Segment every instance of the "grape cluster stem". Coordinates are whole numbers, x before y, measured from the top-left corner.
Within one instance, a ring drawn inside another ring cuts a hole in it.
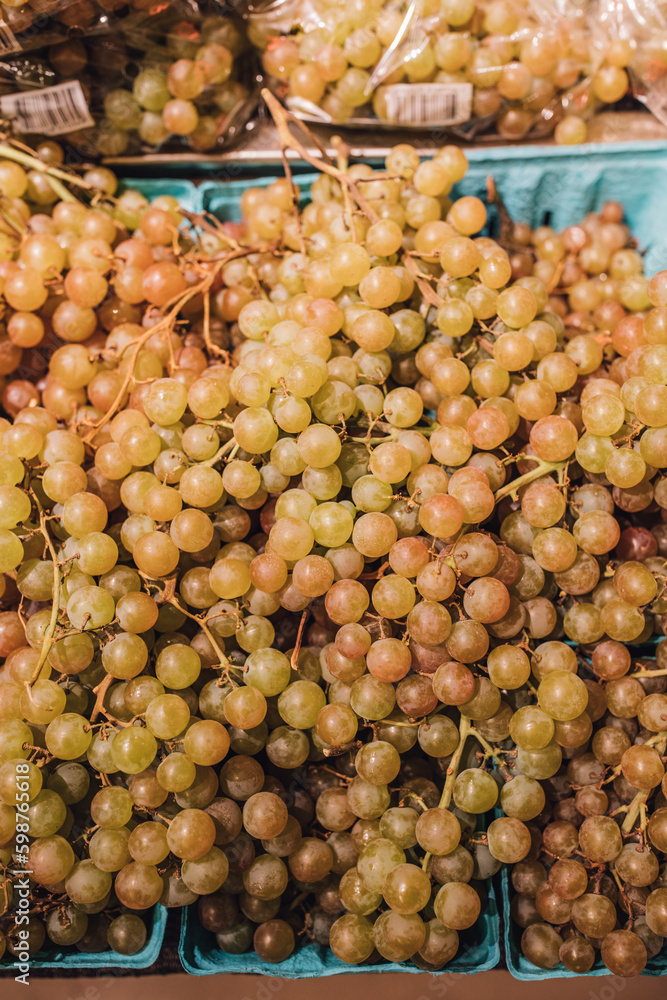
[[[447,775],[439,803],[438,808],[447,809],[451,801],[454,785],[457,775],[466,741],[472,730],[470,719],[462,714],[459,729],[459,742],[452,756],[449,767],[447,769]],[[427,851],[422,862],[422,870],[427,872],[432,854]]]
[[[38,507],[40,522],[39,531],[43,535],[53,563],[53,587],[51,617],[48,625],[45,631],[39,658],[31,678],[26,682],[26,686],[29,691],[39,677],[42,669],[50,651],[55,642],[55,634],[60,606],[61,588],[61,568],[56,551],[48,531],[47,523],[49,519],[45,513],[35,494],[31,491],[34,501]]]
[[[552,462],[530,456],[517,456],[517,458],[525,458],[537,462],[536,467],[499,489],[494,495],[497,502],[506,496],[511,495],[513,499],[517,498],[518,490],[524,486],[552,472],[557,472],[560,474],[567,466],[567,461],[556,462]]]

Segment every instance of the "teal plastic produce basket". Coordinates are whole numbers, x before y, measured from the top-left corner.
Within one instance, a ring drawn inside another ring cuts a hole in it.
[[[667,267],[667,228],[664,221],[667,208],[667,144],[660,142],[596,144],[573,147],[524,146],[466,150],[470,165],[467,175],[454,189],[453,196],[472,195],[486,198],[486,180],[491,175],[512,217],[533,227],[547,223],[558,229],[579,221],[586,213],[597,209],[607,200],[619,200],[624,206],[628,222],[642,249],[647,250],[646,270],[649,274]],[[201,207],[221,219],[238,221],[240,217],[240,197],[249,186],[266,186],[276,178],[273,174],[261,179],[244,179],[225,182],[205,181],[198,187]],[[299,174],[293,164],[295,182],[300,186],[303,201],[307,199],[309,185],[318,174],[311,169]],[[497,223],[496,212],[491,209],[489,228],[492,233]]]
[[[115,969],[132,970],[146,969],[155,963],[161,952],[167,921],[167,908],[157,904],[153,910],[146,944],[142,951],[134,955],[122,955],[112,951],[96,953],[85,953],[77,950],[76,946],[66,949],[56,947],[46,948],[30,960],[30,970],[98,970],[101,974],[105,969],[111,972]],[[6,972],[15,968],[13,957],[6,953],[0,964],[0,972]]]
[[[281,173],[280,175],[268,175],[259,178],[239,179],[228,181],[203,181],[198,188],[201,210],[213,215],[221,221],[240,221],[242,216],[241,209],[241,197],[248,188],[266,188],[280,176],[285,176]],[[294,174],[293,180],[300,193],[300,203],[302,208],[309,202],[309,187],[320,174],[311,170],[305,173]]]
[[[190,212],[200,212],[201,198],[200,189],[190,181],[177,179],[159,179],[143,178],[125,178],[120,183],[120,190],[134,189],[138,190],[147,198],[151,200],[159,196],[168,195],[175,197],[181,207]]]
[[[315,978],[352,973],[356,974],[398,972],[420,973],[415,965],[385,962],[377,965],[351,966],[337,959],[329,949],[313,944],[306,945],[280,964],[266,963],[253,951],[238,955],[231,955],[223,952],[217,947],[214,934],[204,929],[199,922],[196,905],[183,910],[179,954],[184,969],[192,975],[203,976],[221,973],[251,973],[291,979]],[[468,931],[461,932],[459,954],[441,970],[443,974],[462,974],[487,971],[496,967],[500,959],[500,922],[494,885],[488,880],[488,897],[476,925]]]
[[[509,870],[505,869],[500,873],[501,891],[501,903],[503,918],[503,933],[506,964],[512,976],[518,980],[538,981],[550,978],[581,978],[578,974],[569,971],[561,965],[552,970],[545,970],[537,967],[527,960],[522,953],[520,945],[523,930],[510,920],[510,900],[513,894]],[[641,975],[655,977],[667,975],[667,951],[663,948],[662,952],[650,961]],[[611,976],[609,971],[603,964],[598,954],[597,961],[591,970],[584,975],[588,976]]]

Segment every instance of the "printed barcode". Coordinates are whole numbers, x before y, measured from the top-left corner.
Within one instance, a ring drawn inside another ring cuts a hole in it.
[[[37,133],[54,136],[77,130],[94,125],[81,84],[77,80],[30,92],[0,96],[0,113],[13,121],[18,131],[25,133]]]
[[[397,124],[421,126],[426,125],[443,126],[461,124],[469,120],[472,108],[472,83],[455,83],[453,84],[395,84],[387,86],[384,92],[388,120]]]
[[[0,17],[0,54],[5,54],[20,51],[21,46],[16,37],[4,20]]]

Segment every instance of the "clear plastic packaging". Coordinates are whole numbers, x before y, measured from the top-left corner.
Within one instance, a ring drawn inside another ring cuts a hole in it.
[[[632,90],[635,97],[664,124],[667,124],[667,6],[654,0],[599,0],[596,20],[607,37],[609,50],[617,53],[619,58],[627,59]]]
[[[506,141],[547,136],[568,116],[579,121],[580,138],[586,137],[584,119],[601,105],[619,100],[627,88],[627,75],[603,72],[606,44],[592,21],[590,0],[356,0],[343,4],[329,0],[275,0],[266,4],[248,7],[249,38],[261,52],[263,65],[277,95],[300,117],[312,121],[365,127],[379,125],[438,129],[465,138],[495,137]],[[566,134],[563,141],[577,141],[572,126]],[[606,76],[613,77],[605,89]]]
[[[70,36],[79,37],[105,33],[121,19],[139,11],[146,17],[153,6],[152,0],[5,0],[0,5],[0,57],[16,52],[26,52],[65,40]]]
[[[233,12],[215,13],[192,0],[177,0],[149,11],[133,9],[102,32],[56,41],[34,52],[6,55],[0,59],[0,113],[34,146],[36,136],[59,137],[67,144],[69,159],[179,151],[208,152],[224,147],[245,127],[256,106],[258,94],[243,23]]]

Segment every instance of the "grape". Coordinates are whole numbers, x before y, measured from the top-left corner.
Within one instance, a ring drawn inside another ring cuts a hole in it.
[[[45,738],[47,747],[54,756],[62,760],[74,760],[83,754],[88,749],[92,736],[88,722],[85,718],[75,713],[64,713],[50,723],[47,728]]]
[[[114,882],[114,890],[120,902],[124,905],[134,909],[142,910],[152,906],[159,900],[164,888],[161,878],[155,866],[145,865],[132,861],[120,870]]]
[[[132,817],[133,805],[131,796],[128,790],[121,787],[109,786],[100,790],[94,797],[91,803],[91,816],[97,826],[103,829],[111,829],[124,827]]]
[[[329,937],[330,946],[335,956],[348,964],[358,964],[366,960],[371,954],[374,948],[373,929],[372,924],[361,915],[353,913],[348,913],[338,918],[331,927]]]
[[[646,921],[648,926],[653,933],[664,936],[663,932],[667,924],[667,895],[664,888],[659,888],[652,891],[649,895],[646,901]]]
[[[615,910],[612,902],[605,896],[588,893],[576,898],[572,906],[572,920],[576,928],[583,933],[596,937],[603,937],[614,929],[616,918]]]
[[[211,817],[200,809],[184,808],[174,819],[167,832],[167,840],[171,851],[179,857],[188,860],[197,860],[207,854],[213,845],[215,838],[215,826]]]
[[[424,945],[419,949],[419,955],[422,960],[427,963],[429,968],[437,969],[449,962],[457,952],[459,944],[459,938],[456,930],[444,927],[436,918],[424,923],[425,935]]]
[[[125,827],[115,829],[102,829],[95,832],[90,840],[89,849],[90,857],[102,871],[117,872],[132,860],[128,847],[129,833]]]
[[[540,968],[547,969],[555,968],[560,959],[560,950],[563,944],[563,940],[553,927],[547,924],[541,923],[536,923],[526,928],[521,939],[521,948],[523,953],[530,962]]]
[[[454,801],[458,807],[468,812],[479,813],[485,812],[492,808],[498,798],[498,788],[493,778],[488,773],[471,767],[459,773],[454,786]]]
[[[489,827],[487,833],[489,849],[494,858],[505,863],[513,863],[522,860],[529,852],[531,848],[531,841],[529,829],[517,818],[503,817],[493,821]]]
[[[47,936],[56,944],[63,946],[74,944],[81,940],[88,928],[88,916],[71,904],[61,909],[53,909],[47,914],[45,924]]]
[[[74,903],[87,905],[97,903],[106,897],[112,885],[111,875],[98,869],[91,860],[84,860],[74,864],[65,882],[67,894]]]
[[[259,925],[254,933],[253,942],[254,949],[263,960],[271,962],[281,962],[290,955],[294,948],[294,934],[289,924],[282,920],[270,920]]]
[[[413,955],[423,946],[425,938],[425,931],[423,922],[417,914],[403,914],[393,910],[388,910],[380,915],[373,926],[372,935],[373,941],[378,952],[385,958],[392,961],[404,961]]]
[[[283,801],[271,792],[259,792],[247,799],[243,808],[243,816],[244,826],[251,835],[258,839],[272,839],[283,832],[287,819],[287,809]]]
[[[145,923],[138,915],[128,913],[121,915],[112,921],[107,931],[107,939],[110,947],[119,954],[130,955],[139,953],[144,947],[147,936],[147,931]]]
[[[438,920],[445,926],[455,930],[464,930],[475,922],[480,911],[480,902],[479,897],[473,888],[465,883],[457,882],[451,882],[444,885],[439,889],[435,899],[434,907]]]
[[[386,877],[394,867],[405,862],[405,855],[399,846],[383,838],[379,838],[372,841],[360,852],[357,864],[357,871],[363,888],[369,891],[381,892]]]
[[[417,821],[415,829],[415,835],[420,846],[429,853],[437,856],[450,854],[458,845],[461,834],[461,829],[458,821],[453,814],[442,808],[429,809],[420,815]]]
[[[136,774],[145,770],[154,759],[157,749],[157,742],[155,738],[147,729],[134,727],[124,730],[116,735],[111,750],[112,761],[123,773]]]

